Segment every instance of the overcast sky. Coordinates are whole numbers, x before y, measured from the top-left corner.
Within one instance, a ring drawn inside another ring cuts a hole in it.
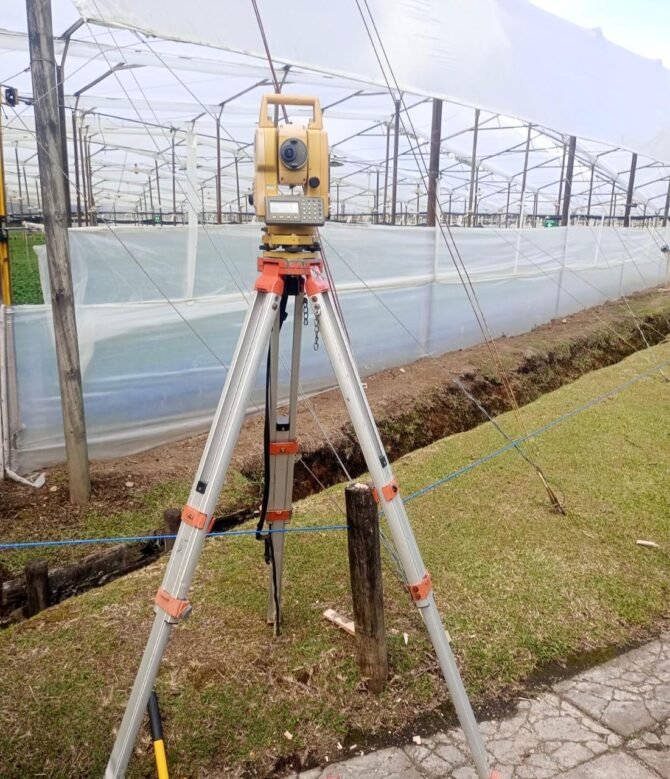
[[[592,28],[599,27],[608,39],[643,56],[654,59],[661,59],[666,67],[670,68],[670,0],[530,0],[536,5],[552,13],[585,27]]]

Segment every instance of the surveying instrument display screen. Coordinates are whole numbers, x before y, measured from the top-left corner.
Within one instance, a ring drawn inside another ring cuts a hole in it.
[[[154,605],[154,622],[106,770],[105,779],[121,779],[125,774],[172,628],[192,612],[188,596],[207,534],[213,528],[218,501],[261,364],[267,364],[264,439],[264,491],[255,537],[264,543],[264,556],[269,568],[266,620],[278,635],[282,618],[282,580],[286,537],[292,517],[294,467],[299,449],[297,430],[302,330],[313,321],[315,349],[325,346],[373,483],[376,496],[391,533],[411,601],[418,607],[431,639],[477,769],[478,779],[494,779],[496,772],[489,772],[487,755],[432,593],[432,580],[425,567],[385,450],[368,404],[325,259],[321,251],[317,227],[323,223],[329,208],[328,144],[318,99],[277,94],[263,97],[255,144],[255,173],[252,204],[264,226],[255,292],[226,380],[176,538]],[[292,312],[289,375],[288,416],[280,416],[279,375],[281,326],[288,321]],[[268,106],[311,106],[312,116],[306,127],[287,123],[280,125],[268,117]]]
[[[267,211],[265,222],[269,225],[292,224],[315,226],[324,225],[323,199],[319,197],[307,197],[279,196],[266,198]]]

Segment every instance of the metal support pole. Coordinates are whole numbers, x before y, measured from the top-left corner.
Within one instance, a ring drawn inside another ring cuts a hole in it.
[[[390,136],[391,124],[389,121],[386,125],[386,145],[385,160],[384,179],[383,202],[383,223],[386,224],[387,218],[388,188],[389,159],[390,145]]]
[[[520,198],[519,220],[518,227],[521,228],[523,220],[524,202],[526,189],[528,166],[530,147],[532,125],[529,123],[524,156],[524,164],[523,168]]]
[[[151,177],[151,172],[148,175],[148,184],[149,200],[151,212],[151,217],[153,222],[154,212],[154,206],[152,186]]]
[[[631,159],[631,163],[624,216],[624,227],[630,227],[630,218],[633,201],[637,160],[637,153],[633,153]]]
[[[475,186],[475,181],[477,166],[477,151],[479,124],[480,109],[475,109],[475,117],[473,131],[473,140],[471,162],[471,167],[470,186],[468,202],[468,224],[472,226],[472,213],[474,200]]]
[[[569,222],[571,195],[573,179],[575,155],[576,149],[576,136],[570,136],[568,148],[567,168],[565,174],[565,179],[562,208],[561,223],[562,226],[567,226]]]
[[[172,202],[173,220],[173,224],[176,224],[177,219],[176,208],[176,168],[175,145],[175,133],[173,129],[172,133],[171,154],[172,182]]]
[[[7,213],[6,202],[4,158],[2,138],[2,112],[1,105],[2,99],[0,95],[0,288],[3,304],[12,305],[12,295],[9,250],[9,239],[7,229]],[[4,472],[4,457],[0,455],[3,464],[0,468],[0,479]],[[5,333],[0,333],[3,338]],[[3,377],[0,376],[0,383]]]
[[[373,221],[377,225],[379,221],[379,168],[377,168],[376,171],[375,187],[374,206],[374,212],[375,210]]]
[[[27,179],[25,165],[23,165],[22,170],[24,183],[24,187],[26,195],[26,205],[29,213],[31,209],[30,197]]]
[[[56,66],[56,73],[58,93],[59,121],[60,127],[61,151],[61,164],[65,187],[67,221],[68,227],[72,225],[72,213],[69,174],[66,122],[65,114],[64,81],[64,70],[62,65]]]
[[[509,226],[508,225],[509,219],[509,213],[511,193],[511,181],[509,181],[507,187],[507,197],[506,201],[505,220],[505,227]]]
[[[615,193],[616,183],[616,179],[613,179],[612,183],[612,187],[610,205],[610,209],[609,216],[611,223],[614,218],[616,214],[616,198]]]
[[[394,132],[393,168],[392,191],[391,214],[391,222],[394,226],[396,223],[397,195],[398,173],[398,159],[399,143],[400,121],[400,100],[395,100]]]
[[[79,153],[81,174],[83,205],[83,216],[85,225],[89,225],[88,191],[87,186],[87,166],[86,157],[84,152],[83,131],[81,124],[80,123],[78,128],[79,136]]]
[[[15,145],[15,155],[16,173],[18,181],[19,197],[20,211],[23,216],[24,210],[24,205],[23,190],[21,178],[21,173],[18,152],[18,142]]]
[[[440,154],[441,138],[442,116],[442,101],[435,98],[432,102],[432,115],[431,138],[429,170],[429,178],[427,212],[427,225],[434,228],[436,221],[437,199],[437,183],[439,178],[440,168]]]
[[[217,116],[216,125],[216,198],[217,220],[217,224],[222,224],[222,203],[221,180],[221,131],[220,124],[221,110]],[[239,206],[239,185],[238,187],[238,208]]]
[[[664,228],[668,226],[668,219],[670,211],[670,179],[669,181],[664,210],[663,221],[663,226]]]
[[[80,188],[79,162],[78,141],[78,127],[75,108],[72,112],[72,127],[73,147],[74,157],[75,179],[76,202],[77,212],[77,224],[80,228],[82,224],[81,195]]]
[[[591,164],[591,168],[588,199],[587,206],[586,221],[587,227],[590,220],[590,213],[592,201],[593,185],[595,168],[595,164]]]
[[[241,217],[240,194],[240,183],[239,176],[238,157],[235,155],[234,160],[236,183],[236,191],[237,201],[236,210],[238,214],[237,220],[241,223]]]
[[[91,158],[91,143],[87,131],[86,150],[86,156],[88,180],[89,205],[90,211],[89,223],[95,227],[97,224],[97,218],[93,188]]]
[[[158,161],[155,159],[156,184],[159,215],[159,222],[162,226],[162,205],[160,185],[159,170]]]
[[[563,151],[561,165],[561,170],[560,174],[559,183],[558,197],[556,203],[556,212],[560,217],[561,211],[561,207],[563,191],[563,187],[565,168],[567,147],[564,140],[563,143]]]
[[[26,0],[38,159],[40,171],[51,295],[51,303],[63,418],[64,435],[69,478],[70,498],[73,503],[86,503],[90,496],[90,481],[83,398],[67,228],[64,178],[53,162],[60,159],[60,142],[57,123],[58,109],[50,0]]]

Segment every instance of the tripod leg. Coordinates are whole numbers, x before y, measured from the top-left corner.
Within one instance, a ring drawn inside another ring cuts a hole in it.
[[[190,611],[187,596],[246,411],[251,391],[269,341],[271,328],[277,315],[279,296],[273,291],[257,293],[244,324],[228,374],[188,502],[182,515],[182,522],[156,600],[155,619],[105,773],[106,779],[117,779],[124,776],[173,625]]]
[[[285,540],[284,528],[291,520],[295,456],[297,452],[296,429],[296,420],[298,396],[303,303],[304,294],[300,291],[295,297],[292,343],[288,417],[278,418],[276,414],[277,406],[279,340],[278,321],[274,326],[271,343],[270,439],[271,443],[270,464],[270,493],[268,505],[267,520],[274,563],[270,568],[267,613],[267,624],[275,623],[275,611],[278,604],[277,624],[281,622],[281,597]],[[275,603],[275,585],[277,590]]]
[[[461,725],[473,757],[478,775],[482,779],[492,779],[498,774],[490,773],[484,744],[433,596],[430,577],[426,570],[403,504],[362,386],[353,355],[338,315],[328,294],[326,285],[312,280],[307,289],[324,342],[378,496],[401,561],[410,594],[420,612],[429,634]]]

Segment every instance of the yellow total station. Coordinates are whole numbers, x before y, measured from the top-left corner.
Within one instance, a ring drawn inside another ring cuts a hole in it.
[[[264,248],[272,252],[310,252],[318,249],[317,227],[323,224],[329,212],[329,159],[327,135],[323,127],[322,116],[319,100],[314,97],[273,94],[262,97],[259,123],[255,139],[255,174],[253,192],[253,204],[257,216],[265,222],[266,230],[263,236]],[[288,123],[280,125],[268,115],[268,106],[306,106],[312,108],[312,117],[306,126]]]

